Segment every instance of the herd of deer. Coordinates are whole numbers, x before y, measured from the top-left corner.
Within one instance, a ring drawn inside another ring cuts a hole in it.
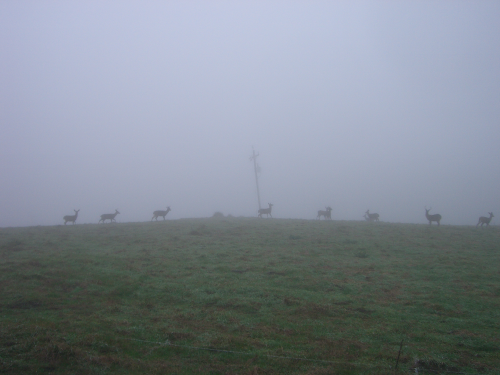
[[[116,208],[115,213],[111,214],[103,214],[100,216],[101,218],[98,222],[98,223],[103,222],[104,224],[106,220],[110,220],[110,222],[116,221],[115,219],[116,215],[120,214],[120,213]],[[171,209],[170,207],[167,207],[167,210],[163,211],[163,210],[154,211],[153,214],[151,221],[154,219],[157,221],[160,216],[165,220],[165,217]],[[77,219],[79,210],[74,210],[75,214],[73,215],[68,215],[63,217],[64,223],[66,226],[67,222],[71,222],[75,224]]]
[[[429,212],[432,208],[428,209],[425,206],[425,215],[430,225],[435,221],[439,226],[442,216],[439,214],[434,214],[430,215]],[[323,216],[325,220],[331,220],[331,215],[332,207],[327,206],[325,210],[319,210],[316,219],[321,219]],[[116,215],[121,213],[116,209],[114,214],[102,214],[98,223],[103,222],[104,224],[106,220],[110,220],[110,222],[116,221],[115,219]],[[160,216],[165,220],[166,215],[172,210],[168,206],[166,211],[161,210],[154,211],[151,221],[155,218],[156,222]],[[272,216],[271,211],[274,204],[268,203],[269,207],[258,210],[258,217],[262,218],[264,214],[267,217]],[[80,210],[74,210],[75,214],[73,215],[68,215],[63,217],[65,226],[69,221],[75,224]],[[366,221],[379,221],[379,213],[370,213],[368,209],[365,213],[364,217]],[[489,212],[490,217],[480,217],[476,227],[485,224],[489,226],[491,220],[494,216],[492,212]]]

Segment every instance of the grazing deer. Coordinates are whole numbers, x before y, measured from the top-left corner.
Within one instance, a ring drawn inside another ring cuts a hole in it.
[[[377,213],[369,213],[369,210],[367,210],[364,216],[367,221],[379,221],[379,214]]]
[[[154,217],[150,220],[156,219],[156,222],[159,216],[162,216],[165,221],[165,216],[167,215],[170,210],[171,212],[171,208],[168,206],[166,211],[158,210],[159,211],[154,211],[153,216]]]
[[[328,206],[325,211],[321,210],[318,211],[317,219],[321,219],[321,216],[324,216],[325,220],[327,219],[331,220],[331,214],[332,208]]]
[[[111,223],[113,221],[117,222],[116,221],[115,218],[117,214],[120,214],[120,212],[116,209],[114,214],[103,214],[101,215],[101,219],[99,220],[99,224],[102,220],[103,223],[106,222],[104,221],[109,219]]]
[[[258,217],[262,218],[262,215],[265,214],[266,214],[268,218],[270,214],[272,219],[271,211],[272,211],[273,204],[269,203],[269,208],[263,209],[259,209],[258,212]]]
[[[429,221],[429,225],[431,225],[433,221],[437,222],[438,227],[440,225],[440,221],[442,217],[440,214],[437,214],[429,215],[429,211],[433,208],[427,209],[425,206],[425,211],[426,211],[425,215],[428,221]]]
[[[488,227],[491,220],[494,216],[492,212],[489,212],[490,217],[480,217],[478,222],[476,226],[477,227],[480,223],[482,227],[485,223]]]
[[[74,225],[78,216],[78,212],[81,210],[74,210],[75,214],[76,215],[67,215],[63,217],[64,222],[65,221],[64,225],[66,225],[67,222],[73,222]]]

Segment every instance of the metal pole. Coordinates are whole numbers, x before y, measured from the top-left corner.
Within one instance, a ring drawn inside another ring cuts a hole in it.
[[[259,210],[261,209],[260,194],[258,182],[257,166],[256,161],[257,156],[259,156],[259,154],[255,154],[255,151],[253,147],[252,148],[253,152],[253,156],[250,159],[252,160],[253,158],[254,166],[255,178],[256,182],[257,192],[258,202]]]
[[[405,339],[402,339],[401,342],[399,350],[396,364],[395,369],[395,373],[396,373],[398,366],[399,361],[402,348],[403,340]]]

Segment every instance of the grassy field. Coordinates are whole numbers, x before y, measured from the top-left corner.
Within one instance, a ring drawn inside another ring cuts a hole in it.
[[[243,218],[207,218],[138,223],[16,228],[0,228],[0,373],[85,374],[378,374],[409,373],[430,374],[456,372],[470,374],[500,374],[500,228],[487,228],[356,222]]]

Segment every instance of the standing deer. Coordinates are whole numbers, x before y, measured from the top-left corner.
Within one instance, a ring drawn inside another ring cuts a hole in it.
[[[74,210],[75,214],[76,215],[67,215],[63,217],[64,222],[65,221],[64,225],[66,225],[67,222],[73,222],[74,225],[78,216],[78,212],[81,210]]]
[[[170,210],[171,212],[171,208],[168,206],[166,211],[158,210],[159,211],[154,211],[153,216],[154,217],[150,220],[156,219],[156,222],[159,216],[162,216],[165,221],[165,216],[167,215]]]
[[[433,208],[427,209],[425,206],[425,211],[426,211],[425,215],[428,221],[429,221],[429,225],[431,225],[433,221],[437,222],[438,227],[440,225],[440,221],[442,217],[440,214],[437,214],[429,215],[429,211]]]
[[[369,210],[367,210],[364,216],[367,221],[379,221],[379,214],[377,213],[369,213]]]
[[[111,223],[112,222],[114,221],[116,222],[115,218],[117,214],[120,214],[120,212],[116,209],[114,214],[103,214],[102,213],[101,218],[98,223],[100,223],[102,221],[103,223],[106,222],[104,221],[109,219]]]
[[[327,219],[331,220],[331,214],[332,208],[328,206],[325,211],[321,210],[318,211],[317,219],[321,219],[321,216],[324,216],[325,220]]]
[[[272,211],[273,204],[269,203],[269,208],[263,209],[259,209],[258,212],[258,217],[262,218],[262,215],[265,214],[266,214],[268,218],[270,214],[272,219],[271,211]]]
[[[476,226],[477,227],[480,223],[482,227],[485,223],[488,227],[491,220],[494,216],[492,212],[488,212],[490,216],[489,217],[480,217],[478,222]]]

